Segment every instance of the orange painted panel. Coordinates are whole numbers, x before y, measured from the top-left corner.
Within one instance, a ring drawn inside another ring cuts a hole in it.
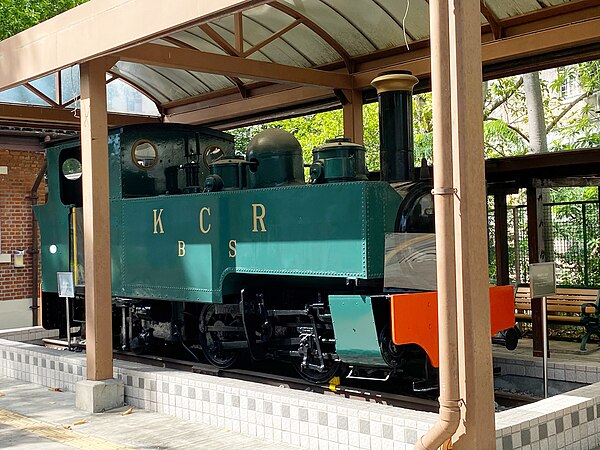
[[[490,287],[490,307],[491,329],[491,335],[493,336],[500,331],[513,327],[515,324],[514,287],[509,285],[507,286],[496,286]]]
[[[396,345],[409,344],[417,344],[425,350],[430,359],[431,363],[434,367],[439,367],[438,317],[437,306],[437,292],[397,294],[390,295],[392,340]],[[492,286],[490,290],[491,336],[502,330],[512,327],[515,323],[514,316],[514,291],[512,286]]]

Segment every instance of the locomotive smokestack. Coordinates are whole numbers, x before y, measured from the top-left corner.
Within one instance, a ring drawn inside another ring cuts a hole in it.
[[[381,180],[388,181],[405,181],[414,180],[412,106],[412,89],[419,80],[407,71],[384,72],[370,83],[377,89],[379,105],[380,151],[380,168]]]

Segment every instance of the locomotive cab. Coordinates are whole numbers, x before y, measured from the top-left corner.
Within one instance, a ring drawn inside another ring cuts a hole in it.
[[[134,125],[110,129],[108,138],[111,215],[117,214],[119,202],[123,199],[186,193],[202,187],[209,172],[209,164],[217,159],[233,155],[233,139],[231,135],[202,127],[175,125]],[[73,271],[77,297],[71,311],[71,319],[77,323],[84,323],[84,307],[83,298],[85,279],[83,232],[81,162],[81,150],[78,138],[68,138],[49,143],[46,148],[48,198],[46,203],[33,207],[41,230],[42,288],[42,325],[48,329],[60,329],[63,337],[66,330],[66,308],[64,302],[58,301],[56,272]],[[113,279],[119,275],[114,272],[119,268],[113,266]],[[195,168],[193,176],[189,175],[190,167]],[[113,241],[118,229],[113,227]]]

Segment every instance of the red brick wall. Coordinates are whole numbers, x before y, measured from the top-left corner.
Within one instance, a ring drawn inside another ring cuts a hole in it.
[[[0,175],[0,222],[1,244],[0,253],[13,255],[15,250],[22,250],[29,251],[32,246],[32,214],[31,201],[27,198],[44,161],[43,152],[3,149],[0,145],[0,166],[8,166],[8,175]],[[14,268],[13,263],[0,263],[0,300],[13,300],[31,298],[32,286],[32,256],[26,252],[24,260],[25,268]],[[39,203],[43,203],[44,195],[44,184],[42,183],[38,192],[40,196]]]

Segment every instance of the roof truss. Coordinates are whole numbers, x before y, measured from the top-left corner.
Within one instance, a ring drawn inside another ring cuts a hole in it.
[[[283,115],[294,115],[311,108],[329,108],[340,104],[335,92],[370,89],[370,81],[383,70],[401,69],[410,70],[426,82],[420,85],[426,87],[430,69],[429,40],[411,41],[410,51],[403,46],[377,51],[367,55],[352,58],[341,43],[337,41],[320,25],[286,3],[275,0],[181,0],[176,11],[165,1],[157,1],[157,8],[148,12],[148,20],[140,16],[145,0],[112,0],[111,6],[99,0],[92,1],[0,43],[0,85],[4,88],[21,84],[49,104],[47,108],[4,106],[0,118],[7,118],[12,111],[15,120],[71,122],[72,111],[64,109],[78,99],[62,101],[59,70],[56,98],[50,98],[27,82],[45,74],[104,55],[110,55],[113,62],[119,60],[160,68],[165,67],[227,76],[233,87],[163,103],[140,84],[111,72],[109,82],[119,78],[155,102],[164,120],[188,123],[203,123],[222,127],[254,121],[258,115],[273,117],[271,110],[277,108]],[[482,26],[482,52],[485,74],[490,77],[543,68],[551,56],[557,64],[600,58],[600,6],[596,0],[575,0],[503,20],[498,19],[485,0],[481,0],[481,12],[489,24]],[[308,28],[339,55],[340,62],[309,68],[278,64],[257,60],[253,56],[300,25]],[[290,18],[290,22],[277,28],[270,35],[251,45],[245,40],[242,11],[265,4]],[[198,26],[209,41],[224,51],[224,55],[202,51],[172,36],[174,32]],[[227,40],[218,30],[224,29],[210,23],[227,16],[233,17],[233,40]],[[114,18],[118,16],[120,22],[131,23],[131,27],[113,27]],[[128,123],[124,115],[113,115],[113,123]],[[148,43],[160,38],[176,47]],[[244,83],[241,77],[258,81]]]

